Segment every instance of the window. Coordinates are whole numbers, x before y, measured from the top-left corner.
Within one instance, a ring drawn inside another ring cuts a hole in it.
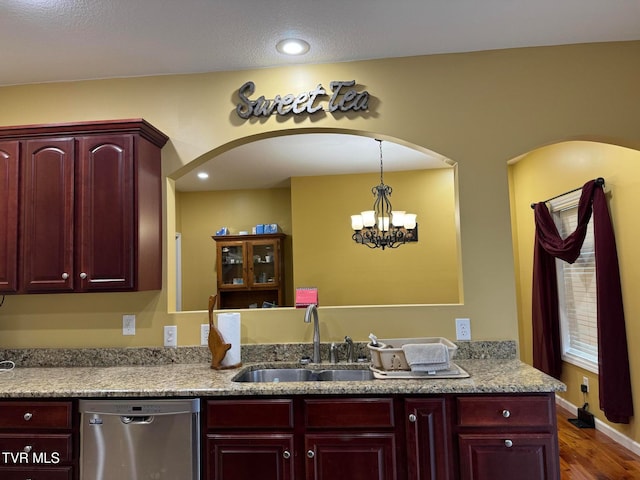
[[[586,236],[580,255],[574,264],[570,264],[560,259],[556,259],[561,327],[562,355],[563,360],[598,374],[597,306],[593,220],[588,225]],[[578,204],[581,192],[577,191],[558,198],[551,202],[550,209],[560,235],[565,238],[576,229]]]

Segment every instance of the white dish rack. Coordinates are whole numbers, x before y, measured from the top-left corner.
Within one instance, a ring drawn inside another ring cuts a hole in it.
[[[450,361],[454,358],[458,348],[454,343],[447,339],[442,337],[426,337],[422,338],[406,338],[384,339],[378,339],[378,345],[374,347],[371,343],[367,344],[370,351],[372,363],[372,369],[382,372],[389,372],[410,371],[411,369],[406,359],[402,346],[406,344],[429,344],[438,343],[446,346],[449,354]]]

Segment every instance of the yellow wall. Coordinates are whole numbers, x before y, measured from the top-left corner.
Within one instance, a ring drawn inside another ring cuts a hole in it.
[[[292,179],[294,278],[296,287],[313,286],[318,287],[320,305],[444,304],[461,302],[458,287],[458,247],[456,223],[454,169],[438,169],[415,171],[385,173],[384,181],[393,188],[391,199],[394,208],[418,214],[419,242],[405,244],[397,249],[374,250],[355,243],[351,238],[352,233],[350,215],[371,209],[373,202],[371,188],[380,183],[379,174],[302,177]]]
[[[206,310],[208,306],[208,296],[216,293],[216,256],[215,243],[211,237],[222,227],[226,226],[231,234],[237,234],[241,231],[251,232],[253,226],[266,223],[277,223],[284,234],[291,235],[291,191],[285,187],[276,189],[244,190],[227,190],[207,192],[184,192],[176,194],[176,230],[182,234],[183,296],[182,310]],[[291,265],[291,241],[289,236],[285,245],[285,257]],[[292,306],[292,292],[287,297]],[[288,279],[292,275],[289,268]]]
[[[339,342],[346,334],[363,341],[371,330],[383,337],[425,335],[455,337],[454,317],[470,317],[474,339],[514,339],[518,330],[506,161],[539,146],[571,138],[605,138],[622,145],[640,147],[637,113],[640,97],[637,81],[640,76],[640,42],[631,42],[493,51],[229,72],[0,87],[0,125],[12,125],[143,117],[171,137],[162,154],[163,174],[170,176],[190,162],[197,162],[250,138],[287,133],[291,130],[352,132],[429,148],[457,162],[464,299],[463,305],[347,308],[320,308],[322,340]],[[207,321],[206,312],[175,314],[173,297],[175,212],[173,182],[168,178],[164,191],[168,201],[164,217],[166,261],[164,268],[164,286],[161,292],[119,294],[41,295],[7,297],[0,311],[0,345],[4,347],[161,345],[163,325],[177,324],[179,345],[199,344],[199,325]],[[371,93],[370,111],[242,121],[234,115],[236,90],[248,80],[256,82],[257,94],[267,96],[313,89],[319,83],[354,79]],[[298,310],[277,310],[242,313],[243,342],[309,341],[313,335]],[[122,313],[138,314],[137,336],[121,336]]]
[[[637,221],[640,202],[640,151],[601,143],[576,141],[562,143],[538,149],[526,155],[510,167],[512,198],[512,212],[516,250],[516,264],[521,355],[524,361],[532,363],[531,314],[531,302],[534,235],[535,231],[531,203],[544,200],[581,186],[587,181],[599,177],[605,178],[607,196],[617,242],[633,385],[635,411],[640,413],[640,378],[637,374],[640,369],[640,352],[635,346],[635,340],[640,337],[640,299],[637,294],[640,284],[637,267],[640,263],[640,251],[637,240],[640,235],[640,226]],[[597,376],[571,364],[563,363],[562,381],[567,384],[567,392],[561,395],[574,405],[582,406],[585,400],[580,390],[583,376],[589,377],[590,391],[586,398],[591,410],[600,420],[607,421],[599,408]],[[636,439],[640,437],[640,426],[635,421],[628,426],[614,426],[626,435]]]

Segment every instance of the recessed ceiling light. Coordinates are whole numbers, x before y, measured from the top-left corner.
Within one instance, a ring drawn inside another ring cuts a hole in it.
[[[278,42],[276,46],[277,51],[284,54],[289,55],[301,55],[305,54],[309,51],[310,47],[309,43],[300,39],[290,38],[288,39],[284,39]]]
[[[197,175],[198,178],[203,180],[209,178],[209,174],[205,172],[199,172]]]

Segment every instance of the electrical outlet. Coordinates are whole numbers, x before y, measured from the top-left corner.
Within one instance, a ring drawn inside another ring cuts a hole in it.
[[[456,328],[456,339],[458,340],[467,341],[471,340],[471,335],[470,318],[455,318]]]
[[[164,326],[164,346],[169,347],[177,347],[177,326]]]
[[[135,315],[131,314],[126,314],[122,316],[123,328],[122,335],[135,335]]]
[[[209,330],[210,328],[209,324],[201,324],[201,345],[208,345]]]
[[[589,392],[589,378],[585,376],[583,376],[581,388],[584,394]],[[584,391],[582,388],[582,387],[584,387]]]

